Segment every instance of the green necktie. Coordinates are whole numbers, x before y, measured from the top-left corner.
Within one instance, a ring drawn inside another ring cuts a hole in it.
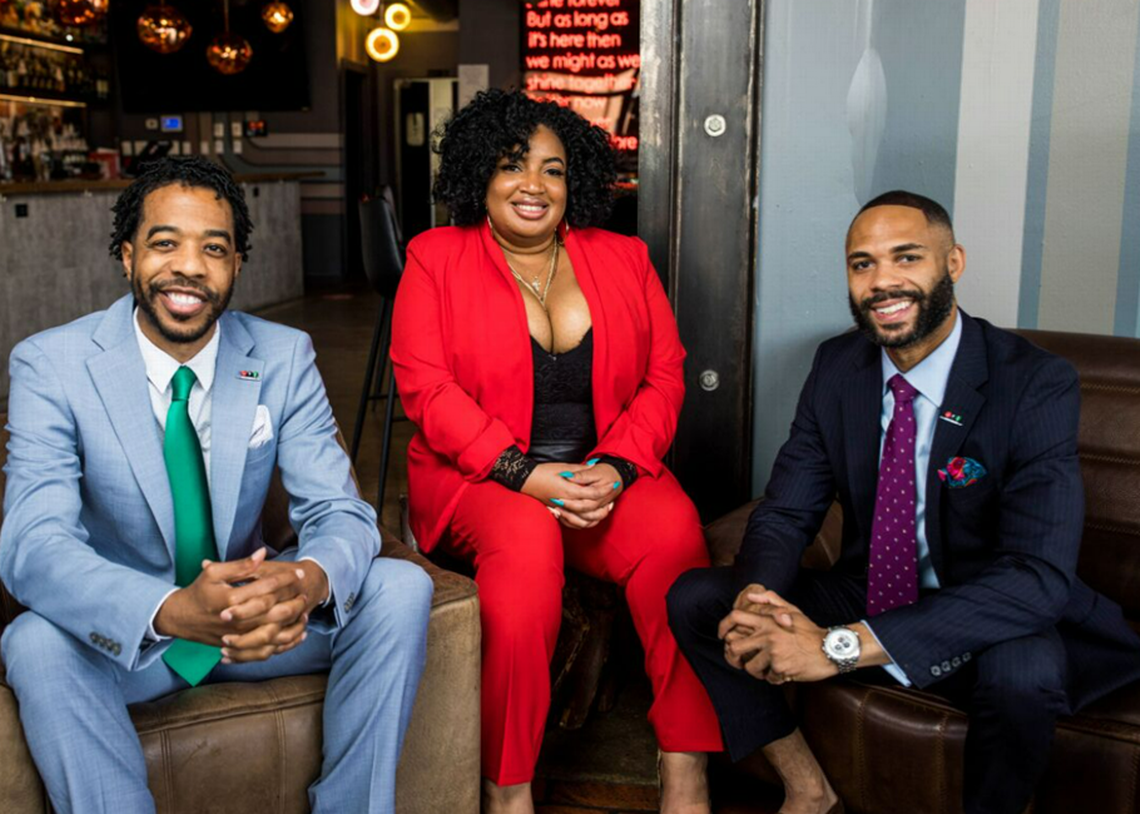
[[[188,401],[196,376],[190,368],[183,366],[178,369],[172,380],[173,398],[167,416],[163,451],[174,505],[176,540],[175,553],[176,583],[180,588],[190,585],[202,570],[201,564],[204,559],[217,560],[217,550],[213,533],[211,505],[204,461],[197,433],[189,416]],[[177,638],[165,652],[163,657],[168,666],[194,687],[201,682],[221,659],[219,648]]]

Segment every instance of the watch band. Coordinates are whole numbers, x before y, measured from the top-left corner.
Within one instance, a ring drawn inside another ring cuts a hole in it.
[[[848,659],[832,659],[833,663],[835,663],[838,669],[838,673],[842,675],[854,672],[857,668],[858,658],[850,658]]]

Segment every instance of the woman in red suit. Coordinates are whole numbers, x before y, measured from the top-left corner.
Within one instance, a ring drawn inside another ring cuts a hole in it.
[[[697,512],[662,459],[673,439],[684,390],[682,368],[684,355],[669,302],[642,242],[595,228],[608,215],[615,172],[607,135],[569,110],[515,93],[488,91],[458,113],[443,133],[436,199],[447,204],[457,226],[433,229],[409,243],[405,273],[396,299],[391,353],[404,410],[419,429],[409,447],[410,524],[424,551],[438,546],[475,564],[483,627],[482,738],[485,812],[533,812],[530,787],[550,701],[549,665],[559,629],[564,565],[622,586],[641,640],[655,699],[649,715],[662,751],[663,813],[709,814],[704,753],[723,748],[712,704],[673,639],[666,620],[665,592],[681,573],[709,563]]]

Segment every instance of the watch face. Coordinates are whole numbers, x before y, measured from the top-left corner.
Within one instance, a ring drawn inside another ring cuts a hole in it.
[[[860,649],[857,635],[852,631],[845,629],[837,629],[829,632],[825,638],[824,649],[829,656],[835,659],[847,659],[857,655]]]

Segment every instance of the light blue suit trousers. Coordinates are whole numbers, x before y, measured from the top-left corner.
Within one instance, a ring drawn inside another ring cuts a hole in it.
[[[432,580],[419,566],[400,560],[379,558],[372,561],[349,623],[326,634],[311,631],[306,641],[293,650],[263,662],[217,666],[204,683],[263,680],[280,676],[330,671],[323,724],[324,758],[322,774],[309,790],[310,804],[316,814],[393,813],[396,766],[426,656],[426,618],[431,606]],[[148,814],[156,809],[147,786],[146,766],[140,742],[127,711],[127,704],[152,700],[188,687],[160,658],[141,670],[131,672],[30,610],[17,618],[3,633],[2,648],[7,680],[16,693],[29,746],[58,814]]]

